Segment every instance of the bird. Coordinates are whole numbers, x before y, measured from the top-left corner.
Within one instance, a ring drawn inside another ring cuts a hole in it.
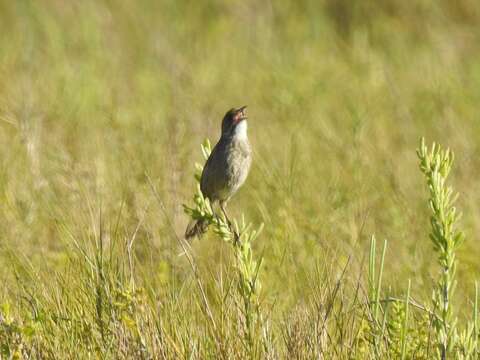
[[[239,108],[233,108],[227,111],[223,118],[221,126],[221,136],[208,158],[203,169],[200,180],[200,189],[204,197],[209,199],[212,205],[218,203],[221,210],[225,217],[229,226],[232,227],[226,209],[227,203],[243,184],[247,178],[252,162],[252,152],[250,143],[247,134],[247,122],[246,105]],[[185,239],[190,239],[196,236],[200,237],[207,231],[208,225],[207,220],[201,219],[195,221],[191,221],[186,230],[185,235]]]

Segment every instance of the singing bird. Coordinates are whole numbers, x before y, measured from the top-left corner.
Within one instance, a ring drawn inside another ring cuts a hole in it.
[[[252,161],[251,148],[247,134],[247,126],[246,105],[237,109],[232,108],[225,115],[222,122],[221,131],[221,137],[213,149],[203,169],[200,182],[200,187],[204,197],[208,198],[212,204],[218,203],[225,217],[230,224],[226,210],[227,203],[230,199],[244,183],[248,175]],[[190,223],[186,229],[185,238],[189,239],[195,236],[200,236],[206,232],[208,224],[205,221],[199,220]]]

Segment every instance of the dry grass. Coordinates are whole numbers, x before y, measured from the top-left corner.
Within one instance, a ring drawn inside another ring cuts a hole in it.
[[[451,148],[457,156],[450,182],[460,194],[457,205],[464,215],[460,223],[468,239],[457,252],[457,288],[452,307],[461,324],[470,317],[480,265],[476,235],[480,229],[480,174],[478,105],[480,97],[480,7],[476,1],[361,1],[229,1],[24,1],[0,1],[0,264],[0,352],[3,357],[46,358],[313,358],[366,358],[383,354],[421,358],[430,351],[432,325],[426,311],[388,298],[405,299],[410,278],[410,295],[416,304],[429,304],[439,269],[429,236],[428,195],[415,152],[421,135]],[[182,209],[195,192],[194,163],[203,160],[198,147],[204,138],[217,139],[222,114],[232,106],[249,104],[249,133],[255,154],[251,176],[230,206],[233,214],[265,228],[252,247],[257,260],[262,258],[260,304],[262,314],[253,345],[244,343],[244,315],[239,304],[238,279],[231,247],[212,234],[192,243],[191,254],[197,272],[193,272],[178,242],[188,220]],[[384,238],[388,240],[382,276],[382,298],[390,307],[391,321],[372,328],[378,314],[371,305],[369,246],[373,233],[377,238],[377,271]],[[201,283],[211,314],[207,311],[197,282]]]

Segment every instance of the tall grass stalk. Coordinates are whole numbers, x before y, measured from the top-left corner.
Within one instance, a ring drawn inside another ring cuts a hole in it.
[[[475,290],[474,311],[473,317],[474,329],[474,334],[473,334],[475,341],[475,352],[479,351],[478,350],[478,342],[479,334],[478,313],[478,307],[479,295],[478,282],[475,282]]]
[[[373,337],[376,353],[378,356],[379,348],[378,348],[384,333],[384,329],[386,321],[386,314],[384,314],[383,319],[380,319],[379,313],[381,308],[380,304],[380,300],[384,263],[387,245],[387,241],[385,240],[378,270],[378,275],[377,277],[375,264],[376,260],[376,240],[375,236],[372,236],[370,245],[369,262],[369,276],[368,280],[369,286],[369,299],[370,309],[372,316],[372,330],[374,337]]]
[[[405,359],[407,346],[408,324],[409,311],[410,297],[411,284],[411,280],[409,278],[407,292],[405,302],[405,309],[404,322],[402,327],[401,340],[401,360]]]
[[[429,150],[425,144],[423,137],[417,152],[420,163],[420,168],[426,179],[430,197],[429,203],[432,214],[430,218],[431,226],[430,238],[438,255],[438,262],[441,268],[441,273],[433,293],[433,306],[439,316],[434,318],[434,327],[437,338],[439,352],[441,359],[445,359],[455,346],[457,333],[456,326],[457,320],[454,316],[451,302],[455,291],[456,283],[455,278],[457,262],[455,254],[464,237],[463,233],[457,229],[457,223],[460,217],[454,205],[458,195],[453,193],[452,188],[447,185],[446,181],[451,170],[455,155],[448,149],[444,150],[438,145],[434,143]]]

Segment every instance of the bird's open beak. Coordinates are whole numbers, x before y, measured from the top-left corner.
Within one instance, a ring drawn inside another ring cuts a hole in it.
[[[246,110],[247,106],[246,105],[241,107],[236,111],[239,113],[240,113],[240,117],[238,119],[239,121],[243,120],[248,119],[247,115],[246,114]]]

